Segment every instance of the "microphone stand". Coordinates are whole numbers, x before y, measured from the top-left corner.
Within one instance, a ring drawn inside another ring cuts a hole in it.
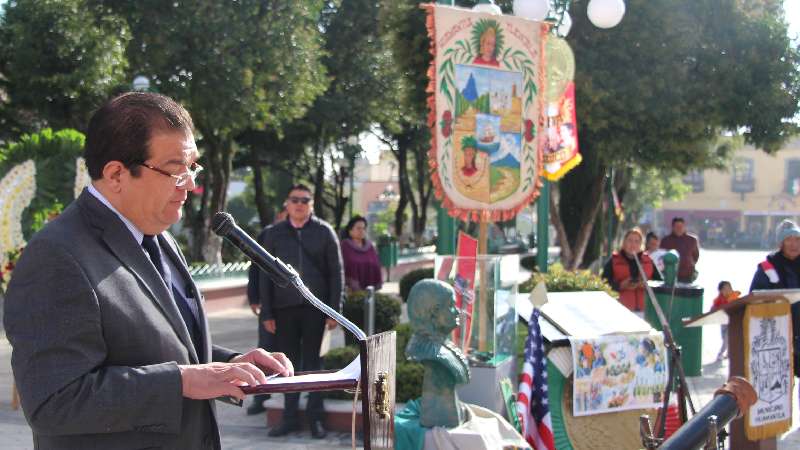
[[[681,350],[674,340],[669,323],[648,282],[649,281],[637,254],[634,258],[636,263],[648,297],[656,313],[664,335],[665,345],[670,353],[670,362],[668,370],[669,375],[663,396],[662,407],[657,416],[656,423],[656,440],[660,442],[665,434],[666,417],[669,400],[672,390],[676,392],[678,399],[679,413],[684,424],[688,419],[687,402],[693,416],[696,412],[692,402],[681,358]]]

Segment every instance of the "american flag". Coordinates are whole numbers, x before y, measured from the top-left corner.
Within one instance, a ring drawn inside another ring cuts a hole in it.
[[[521,377],[517,402],[517,410],[523,425],[523,433],[528,443],[536,450],[555,450],[551,419],[548,403],[548,393],[546,366],[547,360],[544,354],[543,341],[539,324],[540,312],[535,308],[529,321],[529,330],[525,345],[525,360]]]

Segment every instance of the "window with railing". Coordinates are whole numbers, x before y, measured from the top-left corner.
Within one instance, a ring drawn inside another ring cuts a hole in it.
[[[755,191],[754,168],[754,163],[752,159],[748,158],[736,158],[733,163],[733,170],[731,190],[737,193],[749,193]]]
[[[683,178],[683,182],[691,187],[693,193],[699,193],[704,192],[704,176],[703,171],[697,170],[693,170],[687,174]]]
[[[786,169],[785,188],[784,192],[793,195],[800,195],[800,159],[787,159],[785,164]]]

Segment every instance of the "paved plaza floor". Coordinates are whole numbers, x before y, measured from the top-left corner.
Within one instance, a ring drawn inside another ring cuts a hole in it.
[[[251,449],[288,450],[334,450],[351,448],[349,433],[332,433],[324,440],[312,440],[308,432],[298,433],[285,438],[271,438],[267,436],[268,429],[263,415],[247,416],[243,408],[219,404],[221,431],[224,449],[240,450]],[[756,265],[766,252],[736,251],[702,251],[699,267],[700,276],[698,283],[706,289],[704,300],[704,310],[708,310],[716,293],[716,284],[723,279],[730,280],[736,290],[746,291]],[[3,335],[0,339],[0,449],[32,449],[30,430],[20,410],[14,411],[10,406],[12,383],[10,364],[10,346]],[[244,304],[209,313],[209,319],[214,342],[224,346],[240,350],[250,349],[257,340],[256,319]],[[722,385],[727,378],[727,361],[720,363],[714,361],[720,342],[719,328],[715,326],[705,327],[703,334],[703,376],[689,378],[690,391],[698,410],[711,399],[714,391]],[[779,440],[778,450],[800,449],[800,415],[795,391],[794,396],[794,420],[792,429]]]

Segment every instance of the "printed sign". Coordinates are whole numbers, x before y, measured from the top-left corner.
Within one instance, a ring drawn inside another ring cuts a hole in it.
[[[748,439],[755,440],[777,436],[788,430],[791,425],[792,405],[791,401],[793,377],[792,370],[792,333],[790,307],[788,303],[748,304],[744,319],[745,359],[745,375],[756,391],[759,400],[746,412],[745,431]]]
[[[570,338],[574,368],[573,405],[573,416],[581,416],[635,409],[655,408],[661,406],[664,391],[668,377],[667,353],[662,334],[641,334],[612,335],[588,339]]]

